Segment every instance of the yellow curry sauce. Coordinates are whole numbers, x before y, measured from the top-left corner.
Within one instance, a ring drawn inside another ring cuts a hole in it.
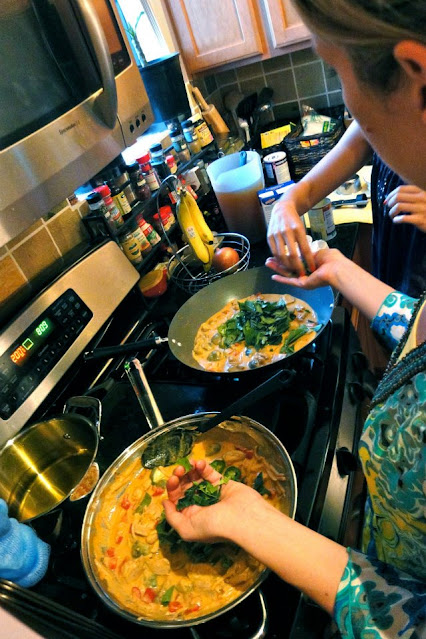
[[[317,336],[313,328],[317,323],[317,318],[315,312],[306,302],[288,295],[268,294],[257,294],[238,300],[232,300],[200,326],[196,336],[192,353],[194,358],[205,370],[215,372],[235,372],[266,365],[280,360],[288,356],[280,352],[286,339],[291,331],[298,328],[303,324],[311,329],[293,344],[294,352],[299,350],[309,343]],[[294,313],[295,317],[290,323],[289,329],[283,333],[281,343],[274,345],[267,345],[258,350],[247,349],[245,341],[237,342],[227,348],[221,347],[221,339],[217,328],[237,314],[239,310],[239,303],[249,300],[262,300],[270,302],[278,302],[283,299],[285,300],[288,310]]]
[[[193,563],[183,548],[174,552],[166,545],[159,543],[156,527],[163,517],[163,500],[167,497],[163,481],[172,475],[175,466],[160,467],[151,471],[142,467],[138,457],[120,473],[105,488],[100,497],[100,505],[92,526],[93,536],[92,550],[94,557],[94,571],[105,592],[122,608],[141,618],[158,621],[192,619],[212,613],[233,601],[250,588],[265,568],[239,547],[229,543],[215,544],[209,562]],[[287,515],[290,508],[285,486],[286,478],[262,457],[256,449],[257,443],[249,437],[216,428],[197,439],[191,455],[191,459],[223,460],[227,466],[240,468],[243,482],[251,486],[261,471],[268,494],[263,497]]]

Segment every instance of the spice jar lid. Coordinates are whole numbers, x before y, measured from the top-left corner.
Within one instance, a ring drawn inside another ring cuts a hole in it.
[[[99,202],[102,200],[102,197],[100,193],[98,192],[92,192],[87,196],[86,200],[89,205],[98,203]]]
[[[108,185],[104,184],[95,188],[95,191],[100,194],[102,198],[108,197],[111,193],[111,191]]]
[[[136,173],[140,171],[139,163],[138,162],[134,162],[129,165],[126,166],[128,174],[130,175],[131,174]]]
[[[182,127],[185,128],[190,128],[192,127],[194,123],[189,118],[182,123]]]
[[[170,131],[170,137],[176,137],[182,135],[181,131],[177,128],[176,128]]]
[[[151,158],[150,157],[149,153],[147,153],[136,159],[136,160],[140,165],[148,163],[150,163]]]
[[[172,154],[168,154],[165,159],[167,164],[170,166],[176,164],[176,161],[173,155]]]
[[[153,219],[158,221],[160,215],[162,220],[167,219],[171,214],[172,216],[173,212],[171,206],[167,205],[162,205],[159,209],[158,213],[153,214]]]
[[[152,153],[154,153],[163,152],[163,148],[161,144],[162,143],[155,143],[149,147],[149,151]]]

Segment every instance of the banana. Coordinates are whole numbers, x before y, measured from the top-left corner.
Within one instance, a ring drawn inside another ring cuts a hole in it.
[[[177,208],[177,219],[187,242],[196,256],[201,262],[205,270],[209,270],[211,265],[211,260],[209,248],[203,241],[195,224],[190,207],[191,203],[189,199],[191,197],[187,192],[181,191],[180,198]]]
[[[214,252],[214,237],[210,228],[207,224],[203,215],[195,200],[191,194],[187,192],[186,199],[192,218],[193,223],[195,228],[199,234],[204,245],[207,246],[209,254],[209,260],[208,264],[204,266],[205,271],[210,270]]]

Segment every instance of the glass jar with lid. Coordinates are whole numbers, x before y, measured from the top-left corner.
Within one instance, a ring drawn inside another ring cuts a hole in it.
[[[174,150],[176,151],[178,158],[180,162],[185,163],[189,161],[191,157],[191,154],[184,136],[182,132],[177,128],[170,131],[170,136]]]
[[[182,122],[182,128],[185,139],[187,142],[190,150],[193,155],[200,152],[202,148],[201,143],[196,133],[194,127],[194,123],[189,119]]]
[[[136,160],[139,164],[143,175],[150,189],[151,193],[158,191],[160,184],[160,180],[156,170],[153,167],[151,163],[151,157],[149,153],[147,153],[142,156]]]
[[[166,163],[162,146],[160,143],[156,143],[149,148],[151,159],[152,166],[156,171],[161,181],[162,181],[170,175],[170,170]]]
[[[214,139],[210,130],[206,122],[199,116],[194,122],[194,130],[200,142],[202,148],[204,148],[213,142]]]
[[[111,191],[108,185],[101,185],[97,187],[94,190],[100,194],[110,215],[111,220],[116,228],[120,228],[124,224],[124,220],[122,216],[121,211],[116,205],[111,196]]]
[[[134,192],[138,201],[145,201],[150,199],[151,195],[151,191],[143,175],[138,162],[135,162],[127,167],[129,176],[132,186]]]

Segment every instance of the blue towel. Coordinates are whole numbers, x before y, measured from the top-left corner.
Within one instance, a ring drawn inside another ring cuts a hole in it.
[[[29,587],[34,585],[45,575],[48,565],[50,550],[50,546],[38,538],[34,530],[27,525],[19,522],[15,519],[8,517],[8,509],[5,501],[0,498],[0,577],[11,581],[23,587]]]

